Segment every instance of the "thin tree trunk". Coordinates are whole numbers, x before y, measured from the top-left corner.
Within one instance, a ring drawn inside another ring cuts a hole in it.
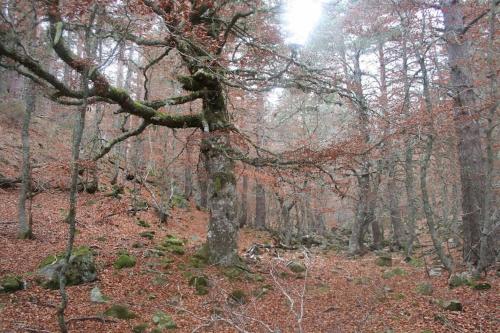
[[[208,209],[208,177],[206,171],[207,160],[207,156],[201,153],[199,155],[199,160],[197,168],[197,175],[199,190],[199,206],[203,209]]]
[[[434,220],[434,213],[432,209],[427,188],[427,172],[432,153],[434,138],[432,134],[427,137],[427,141],[420,165],[420,184],[422,195],[423,208],[426,218],[427,224],[432,241],[437,254],[441,262],[450,273],[453,272],[454,268],[453,260],[450,256],[446,255],[442,246],[442,241],[437,232]]]
[[[189,142],[187,142],[186,145],[186,160],[184,170],[184,197],[188,200],[191,198],[193,185],[192,184],[192,177],[191,156],[191,147]]]
[[[78,110],[73,134],[70,189],[69,200],[69,212],[67,217],[67,221],[69,224],[68,239],[64,263],[59,274],[59,282],[60,286],[59,290],[61,295],[62,300],[60,305],[57,310],[57,314],[59,326],[62,333],[66,333],[68,331],[64,317],[64,313],[68,302],[67,295],[65,289],[66,283],[66,279],[65,275],[67,270],[69,261],[72,253],[76,228],[76,211],[78,187],[78,163],[81,143],[85,122],[85,115],[87,106],[86,97],[84,97],[84,102]],[[86,95],[87,93],[87,81],[86,77],[82,79],[82,85]]]
[[[356,212],[356,218],[352,227],[352,231],[349,243],[349,252],[352,254],[358,254],[364,251],[364,236],[368,227],[374,220],[369,208],[373,205],[372,201],[376,199],[376,195],[372,190],[370,182],[370,168],[371,164],[369,158],[368,153],[361,154],[361,166],[357,176],[358,184],[358,198]],[[370,139],[368,112],[362,85],[362,74],[360,66],[360,59],[361,51],[357,50],[354,57],[354,71],[353,78],[355,85],[355,92],[359,105],[357,105],[358,126],[360,134],[366,147],[368,147]]]
[[[36,100],[35,89],[35,85],[31,80],[27,80],[25,86],[25,110],[22,128],[22,153],[23,161],[21,178],[22,182],[18,206],[18,217],[19,225],[18,238],[25,239],[33,238],[32,230],[31,209],[28,212],[26,206],[27,200],[31,200],[31,174],[30,151],[30,138],[29,131],[32,114],[34,113]]]
[[[242,193],[241,197],[241,201],[239,215],[239,224],[240,228],[244,227],[247,223],[248,217],[248,177],[247,175],[243,175]]]

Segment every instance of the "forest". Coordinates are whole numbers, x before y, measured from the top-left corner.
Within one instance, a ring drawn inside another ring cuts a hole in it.
[[[498,332],[500,321],[500,149],[498,74],[500,70],[500,0],[0,0],[0,332],[122,332],[145,333],[178,332],[302,333],[368,332],[379,333]]]

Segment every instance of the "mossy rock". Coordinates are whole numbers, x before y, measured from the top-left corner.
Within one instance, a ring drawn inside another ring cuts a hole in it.
[[[451,275],[448,281],[448,284],[451,289],[466,285],[469,286],[473,285],[473,283],[472,279],[467,272],[463,272],[465,273],[460,273]]]
[[[405,270],[401,268],[397,267],[389,271],[385,271],[382,276],[384,279],[388,279],[392,278],[396,276],[403,276],[407,274]]]
[[[73,250],[68,263],[65,276],[67,286],[78,285],[83,283],[95,281],[97,277],[97,271],[92,250],[88,247],[82,246]],[[42,261],[36,274],[38,283],[40,283],[44,288],[55,289],[59,288],[59,274],[64,264],[65,254],[55,254],[47,257]]]
[[[239,304],[241,305],[246,303],[247,301],[247,296],[246,294],[243,290],[239,289],[235,289],[237,290],[233,290],[229,295],[228,300],[234,303]]]
[[[153,323],[158,327],[156,328],[160,330],[169,329],[173,329],[177,328],[177,326],[173,320],[171,316],[161,311],[157,311],[153,316],[152,319]]]
[[[50,255],[46,257],[42,260],[38,266],[38,268],[42,268],[46,266],[55,264],[57,261],[63,258],[64,258],[64,254],[58,254],[56,255]]]
[[[489,283],[483,282],[479,282],[481,283],[474,283],[472,286],[473,289],[476,290],[482,291],[491,289],[491,285]]]
[[[306,267],[302,264],[296,261],[290,261],[287,265],[288,269],[296,274],[301,273],[306,271]]]
[[[128,320],[136,318],[137,316],[134,312],[130,311],[126,305],[118,304],[113,304],[112,306],[105,310],[104,315],[107,316],[117,318],[117,319]]]
[[[191,266],[195,267],[196,268],[202,268],[206,266],[209,262],[209,255],[208,246],[204,243],[193,255],[190,259]]]
[[[418,293],[422,295],[428,296],[432,295],[434,290],[432,284],[428,283],[421,283],[417,285],[416,289],[417,293]]]
[[[383,267],[391,267],[392,265],[392,257],[389,255],[380,255],[376,260],[376,265]]]
[[[0,292],[9,293],[16,292],[14,291],[22,290],[24,287],[24,283],[21,277],[20,276],[12,275],[7,275],[0,279]]]
[[[118,258],[113,265],[115,269],[120,269],[134,267],[136,264],[136,258],[133,256],[126,254],[121,254]]]
[[[146,333],[147,327],[148,329],[148,324],[146,323],[142,323],[133,327],[132,330],[133,333]]]
[[[146,238],[150,240],[152,240],[154,238],[155,232],[153,231],[144,231],[139,234],[141,237]]]
[[[192,276],[189,280],[189,285],[195,288],[196,291],[198,295],[204,295],[208,294],[209,280],[207,276],[205,275],[194,275],[196,276]]]
[[[452,311],[462,311],[463,309],[463,307],[460,301],[456,300],[450,300],[443,302],[442,306],[445,310]]]

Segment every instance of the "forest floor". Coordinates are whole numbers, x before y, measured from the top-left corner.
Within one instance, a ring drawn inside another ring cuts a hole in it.
[[[199,332],[226,332],[238,331],[235,327],[250,332],[264,332],[272,330],[283,332],[295,332],[301,324],[303,332],[494,332],[499,323],[499,279],[491,277],[487,280],[493,287],[488,291],[477,291],[465,286],[449,290],[446,276],[429,278],[423,266],[406,264],[400,255],[393,254],[393,267],[380,267],[376,265],[376,255],[369,254],[357,259],[350,259],[341,252],[310,249],[308,252],[275,250],[263,253],[256,262],[248,264],[248,269],[260,276],[256,280],[248,274],[235,277],[216,267],[195,268],[190,266],[189,258],[202,243],[206,234],[207,214],[193,207],[175,210],[167,225],[159,225],[151,212],[142,212],[136,217],[128,216],[126,199],[116,199],[101,194],[80,194],[78,205],[78,229],[76,245],[88,245],[97,252],[98,280],[92,283],[68,287],[69,305],[67,312],[70,332],[131,332],[136,325],[147,323],[153,328],[152,317],[158,309],[171,315],[177,326],[177,332],[190,332],[200,326]],[[67,224],[63,221],[68,194],[60,191],[42,193],[36,197],[33,212],[35,240],[16,240],[16,218],[17,190],[0,192],[0,276],[12,273],[24,276],[27,281],[27,289],[11,294],[0,294],[0,332],[57,332],[56,308],[59,303],[58,291],[45,290],[36,284],[32,274],[45,256],[65,250]],[[161,258],[148,258],[143,255],[169,233],[188,241],[185,255],[172,255],[173,263],[165,269],[154,266]],[[98,317],[112,303],[125,304],[138,316],[134,319],[104,322],[86,317]],[[208,295],[197,295],[194,288],[188,285],[188,271],[194,274],[207,274],[211,284]],[[271,240],[266,233],[243,229],[240,236],[241,253],[253,243],[264,243]],[[118,270],[113,267],[118,252],[125,249],[139,259],[135,267]],[[307,275],[298,276],[286,269],[285,264],[289,259],[307,263]],[[463,312],[444,311],[435,300],[458,299],[463,305]],[[90,301],[90,290],[96,286],[111,300],[106,304],[95,304]],[[241,305],[228,302],[228,294],[235,290],[243,290],[248,297],[247,303]],[[428,281],[435,288],[432,296],[423,296],[417,292],[417,285]],[[147,230],[155,232],[153,240],[144,239],[138,234]],[[138,217],[150,223],[150,228],[141,227],[136,223]],[[140,242],[144,247],[136,248]]]
[[[130,332],[140,324],[147,324],[149,333],[156,327],[152,317],[160,310],[171,316],[177,327],[174,332],[415,332],[497,332],[500,325],[500,280],[492,273],[485,279],[493,286],[490,290],[478,291],[466,286],[449,289],[446,274],[430,278],[421,262],[406,263],[400,253],[392,253],[392,267],[381,267],[376,264],[377,256],[372,253],[359,258],[349,258],[341,249],[323,250],[315,248],[292,251],[277,249],[264,250],[256,260],[247,263],[248,271],[236,272],[211,266],[196,269],[190,259],[206,238],[208,214],[191,205],[184,209],[174,209],[167,224],[160,224],[151,209],[134,216],[128,214],[130,199],[127,194],[120,199],[107,196],[104,190],[93,195],[82,193],[78,197],[76,245],[87,245],[95,251],[98,270],[97,282],[68,287],[69,304],[66,314],[70,332]],[[0,278],[9,274],[22,275],[26,282],[26,289],[13,293],[0,293],[0,332],[58,332],[56,309],[60,301],[59,291],[42,289],[36,282],[34,273],[41,261],[49,255],[65,251],[68,225],[64,222],[68,204],[67,190],[49,189],[35,196],[33,206],[33,220],[34,240],[16,240],[18,189],[0,190]],[[34,153],[47,167],[34,169],[34,179],[41,180],[50,175],[52,183],[65,183],[64,177],[57,178],[57,172],[67,172],[66,163],[56,164],[68,158],[62,141],[54,135],[50,148],[66,154],[54,157],[42,155],[46,147],[34,144]],[[16,166],[20,165],[18,131],[0,128],[1,151],[0,172],[11,178],[17,174]],[[148,255],[169,233],[186,241],[186,253],[182,255],[168,254],[173,262],[163,266],[164,258]],[[273,243],[268,233],[244,228],[240,233],[240,256],[254,243]],[[112,304],[124,304],[137,316],[129,321],[110,318],[102,320],[102,313]],[[210,283],[207,295],[198,295],[189,282],[189,277],[203,274],[208,277]],[[134,267],[117,270],[112,266],[121,250],[137,257],[137,263]],[[462,303],[464,311],[446,311],[439,303],[454,298]],[[91,290],[97,286],[110,300],[103,304],[93,303],[90,298]],[[285,266],[292,260],[305,264],[307,271],[296,275]],[[424,281],[433,285],[433,295],[425,296],[416,290]],[[227,297],[235,290],[242,290],[246,296],[243,305]],[[139,235],[145,231],[155,232],[151,240]],[[138,219],[148,222],[149,228],[138,225]],[[34,131],[33,142],[38,140]]]

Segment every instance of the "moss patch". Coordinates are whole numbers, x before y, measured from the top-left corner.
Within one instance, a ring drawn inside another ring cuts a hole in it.
[[[150,226],[151,225],[147,222],[143,220],[138,220],[136,223],[137,225],[142,227],[149,228]]]
[[[382,276],[384,279],[388,279],[392,278],[396,276],[403,276],[407,274],[405,270],[401,268],[397,267],[389,271],[385,271]]]
[[[157,246],[158,249],[164,251],[170,252],[176,254],[181,255],[185,254],[184,241],[172,235],[167,235],[167,236],[160,245]]]
[[[195,276],[192,276],[189,280],[189,285],[195,288],[197,294],[200,295],[204,295],[208,294],[209,281],[207,276],[205,275],[199,275]]]
[[[417,285],[416,289],[417,293],[418,293],[422,295],[428,296],[432,295],[434,290],[432,284],[428,283],[421,283]]]
[[[136,258],[133,256],[126,254],[121,254],[118,258],[113,265],[115,267],[114,268],[118,269],[134,267],[136,264]]]
[[[392,266],[392,257],[388,255],[380,255],[376,260],[376,265],[384,267],[388,267]]]
[[[176,324],[173,320],[171,316],[161,311],[157,311],[153,316],[152,320],[159,330],[169,329],[173,329],[178,328]]]
[[[137,316],[136,314],[129,310],[127,306],[120,304],[115,304],[105,310],[104,315],[106,316],[113,317],[119,319],[128,320],[136,318]]]
[[[132,330],[133,333],[145,333],[148,327],[148,324],[146,323],[142,323],[133,327]]]
[[[139,234],[141,237],[146,238],[150,240],[152,240],[154,238],[155,232],[153,231],[144,231]]]

